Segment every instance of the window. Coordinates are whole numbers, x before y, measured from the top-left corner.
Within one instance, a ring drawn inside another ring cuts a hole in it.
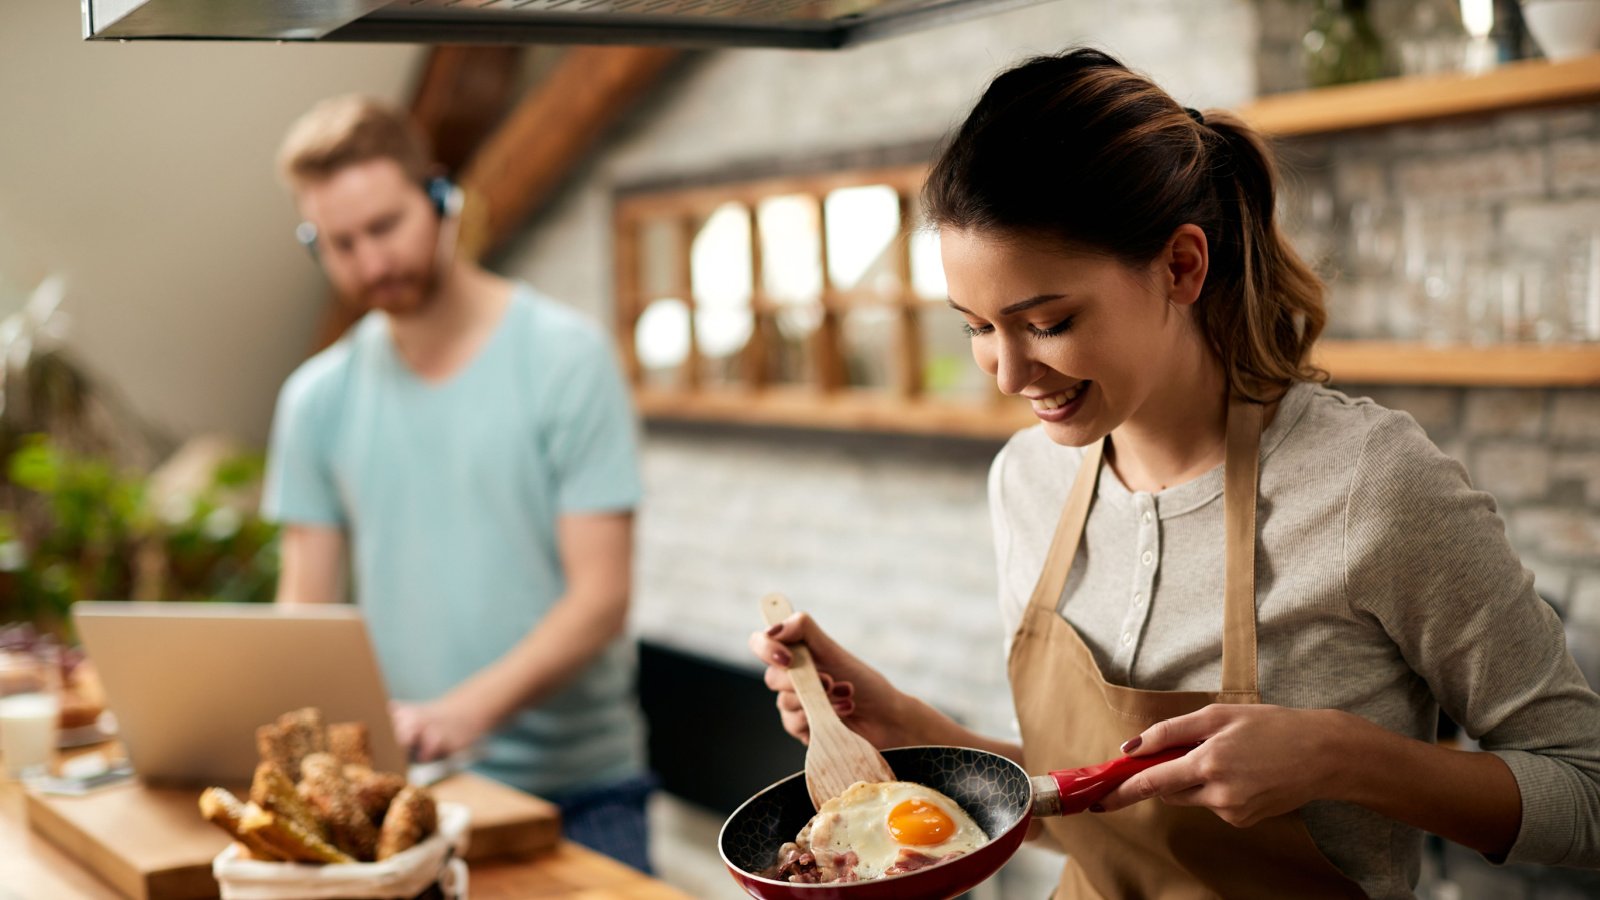
[[[617,200],[615,253],[619,341],[642,414],[652,417],[973,436],[1004,436],[1033,420],[1025,405],[1002,397],[973,362],[959,317],[947,308],[936,233],[918,227],[916,199],[926,169],[917,165],[627,194]]]

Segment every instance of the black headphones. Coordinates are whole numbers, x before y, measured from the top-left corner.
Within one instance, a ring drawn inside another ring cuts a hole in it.
[[[442,220],[456,217],[460,214],[464,199],[463,190],[446,177],[434,177],[425,182],[423,187],[437,216]],[[316,226],[308,221],[303,221],[295,227],[294,233],[296,238],[315,259],[319,256],[318,245],[318,232]]]

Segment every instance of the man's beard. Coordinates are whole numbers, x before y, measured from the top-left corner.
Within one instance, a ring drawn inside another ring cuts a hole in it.
[[[437,282],[432,268],[422,273],[408,273],[392,276],[361,288],[355,296],[347,298],[352,305],[363,311],[379,310],[394,316],[404,316],[420,312],[429,304],[436,290]]]

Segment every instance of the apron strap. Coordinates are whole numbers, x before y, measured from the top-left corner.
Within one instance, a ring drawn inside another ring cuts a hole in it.
[[[1256,693],[1258,686],[1255,586],[1256,506],[1260,439],[1264,417],[1263,405],[1234,397],[1228,404],[1224,476],[1225,573],[1221,691],[1229,693]],[[1053,613],[1058,612],[1067,577],[1078,550],[1096,488],[1107,438],[1086,449],[1028,605]]]
[[[1105,446],[1109,436],[1086,449],[1047,553],[1044,566],[1035,584],[1029,605],[1054,613],[1058,611],[1067,577],[1078,550],[1091,503],[1096,489]]]
[[[1229,400],[1226,433],[1224,502],[1226,567],[1225,572],[1222,667],[1222,692],[1256,692],[1258,688],[1255,579],[1256,509],[1260,435],[1263,427],[1264,406],[1247,400],[1235,398]]]

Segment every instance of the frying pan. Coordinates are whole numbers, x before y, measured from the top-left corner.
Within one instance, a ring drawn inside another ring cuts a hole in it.
[[[1194,745],[1139,757],[1123,757],[1098,765],[1030,777],[1018,764],[1003,756],[971,748],[924,746],[884,750],[883,755],[899,780],[930,786],[957,801],[991,839],[974,851],[927,868],[878,880],[833,884],[793,884],[757,874],[775,865],[781,844],[792,840],[815,813],[802,771],[788,777],[755,794],[731,815],[719,834],[719,851],[732,876],[751,897],[767,900],[949,900],[991,877],[1012,855],[1025,837],[1033,817],[1082,813],[1135,773],[1188,753]]]

